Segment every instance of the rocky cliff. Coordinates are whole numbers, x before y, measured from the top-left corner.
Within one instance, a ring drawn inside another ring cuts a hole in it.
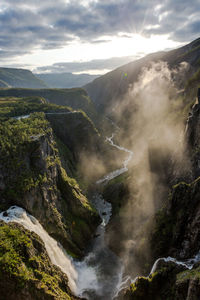
[[[0,141],[1,145],[0,176],[0,200],[1,208],[7,208],[14,204],[24,208],[38,219],[48,232],[51,235],[61,242],[66,249],[75,255],[82,255],[89,239],[92,237],[99,220],[97,214],[81,191],[76,181],[68,176],[61,165],[57,147],[53,135],[52,130],[43,113],[36,113],[26,119],[18,120],[10,119],[0,125],[1,135]]]
[[[199,133],[200,127],[200,105],[197,101],[191,110],[186,127],[185,138],[188,144],[190,165],[186,178],[187,182],[180,182],[173,186],[168,198],[164,203],[162,208],[158,212],[155,217],[155,226],[151,238],[151,252],[153,256],[152,264],[155,258],[171,256],[184,262],[188,259],[191,259],[198,255],[200,250],[200,245],[199,241],[200,235],[199,219],[200,213],[200,181],[199,172],[200,138]],[[189,300],[199,299],[200,295],[200,273],[199,262],[195,264],[191,270],[181,268],[177,264],[169,262],[161,262],[153,274],[148,277],[140,277],[132,284],[130,289],[123,294],[120,299],[134,299],[138,300],[163,299],[180,300],[178,299]]]
[[[49,258],[42,240],[34,233],[27,230],[22,226],[16,223],[5,224],[2,220],[0,223],[0,233],[1,237],[0,246],[0,299],[3,300],[7,299],[12,300],[66,300],[76,300],[80,299],[72,294],[68,285],[68,280],[67,275],[62,272],[60,268],[52,264]]]

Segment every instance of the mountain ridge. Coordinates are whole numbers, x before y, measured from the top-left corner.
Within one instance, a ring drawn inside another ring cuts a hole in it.
[[[0,70],[0,87],[10,87],[39,88],[44,88],[48,86],[41,80],[35,76],[34,75],[31,71],[27,69],[15,68],[7,68],[1,67]]]
[[[179,48],[168,51],[162,51],[154,53],[149,54],[144,57],[137,60],[124,65],[118,68],[99,77],[92,82],[84,86],[99,111],[106,111],[112,106],[112,102],[118,99],[123,97],[127,92],[130,86],[136,82],[144,67],[148,67],[149,63],[163,61],[167,62],[170,68],[177,68],[181,62],[187,62],[189,66],[186,77],[191,78],[197,72],[199,68],[200,42],[200,37],[190,43]],[[181,82],[182,88],[184,87],[184,82]],[[196,96],[196,94],[193,94],[192,97]]]

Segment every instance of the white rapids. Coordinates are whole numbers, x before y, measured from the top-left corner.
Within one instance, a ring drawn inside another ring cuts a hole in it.
[[[194,266],[194,265],[200,261],[200,252],[198,252],[196,256],[190,259],[187,259],[183,261],[178,260],[175,258],[168,256],[170,257],[165,257],[159,258],[155,261],[150,272],[148,276],[151,276],[157,269],[159,262],[163,261],[166,262],[172,262],[176,264],[184,267],[189,270],[191,270]],[[135,283],[139,277],[138,276],[133,279],[135,280],[131,280],[131,283]]]
[[[78,296],[83,297],[89,300],[104,300],[102,299],[110,300],[114,298],[123,287],[127,286],[130,279],[129,277],[123,277],[124,270],[122,262],[105,244],[104,238],[105,228],[109,221],[112,214],[112,205],[104,200],[101,194],[95,193],[91,201],[101,217],[102,223],[97,227],[96,236],[91,245],[89,253],[82,261],[77,261],[70,257],[58,242],[51,237],[49,235],[35,217],[27,213],[24,209],[17,206],[12,206],[5,212],[0,212],[0,219],[6,222],[16,222],[24,226],[25,228],[38,234],[43,241],[50,259],[52,263],[60,267],[63,272],[67,274],[69,281],[69,285],[72,291]],[[113,143],[114,134],[106,140],[114,147],[129,154],[128,158],[124,162],[122,168],[111,173],[98,181],[97,184],[107,182],[112,179],[128,170],[127,166],[133,154],[132,152]],[[29,115],[14,117],[18,120],[28,118]]]
[[[0,212],[0,219],[7,223],[10,222],[15,222],[21,224],[25,228],[32,232],[35,232],[43,241],[51,262],[61,268],[62,271],[67,274],[70,288],[76,295],[81,296],[85,289],[89,288],[94,290],[97,289],[97,276],[95,268],[88,266],[86,259],[82,262],[77,262],[73,260],[56,240],[49,236],[49,235],[35,217],[27,213],[23,208],[16,206],[12,206],[5,212]]]
[[[125,148],[114,143],[113,140],[115,133],[113,133],[111,137],[107,137],[106,140],[106,141],[110,143],[110,145],[118,149],[119,150],[126,152],[128,155],[124,162],[123,163],[123,167],[112,172],[111,172],[103,177],[103,178],[100,179],[95,183],[100,184],[105,184],[109,181],[124,173],[128,171],[128,165],[131,160],[133,156],[133,152],[132,151]]]
[[[72,291],[78,296],[91,300],[95,299],[98,300],[113,300],[120,290],[129,284],[130,280],[130,277],[124,277],[124,268],[122,262],[105,244],[104,238],[105,232],[105,228],[109,221],[112,214],[112,205],[104,200],[101,194],[95,193],[92,198],[92,202],[99,214],[102,221],[100,225],[98,226],[94,240],[92,241],[88,255],[81,261],[77,261],[70,257],[58,242],[51,237],[49,235],[38,221],[38,220],[26,212],[24,209],[17,206],[12,206],[5,212],[0,212],[0,219],[6,222],[16,222],[24,226],[25,228],[38,234],[43,241],[50,259],[52,263],[60,267],[63,272],[67,274],[69,281],[69,285]],[[106,139],[112,146],[122,151],[126,152],[128,156],[123,163],[123,167],[106,175],[106,176],[96,182],[96,184],[106,183],[110,180],[122,174],[128,170],[128,164],[133,156],[133,152],[125,148],[115,144],[113,141],[115,134],[112,134],[112,136]],[[75,113],[76,111],[71,112],[51,113],[46,113],[46,115],[55,114],[66,114]],[[31,115],[25,115],[14,117],[18,120],[27,118]],[[116,125],[117,131],[119,128]]]
[[[44,243],[48,254],[50,258],[52,263],[60,267],[68,276],[69,281],[69,285],[73,292],[77,291],[76,290],[76,283],[78,274],[74,267],[72,263],[72,259],[68,256],[55,240],[51,237],[49,235],[44,229],[40,223],[38,222],[36,218],[26,212],[23,208],[17,206],[13,206],[8,209],[6,215],[4,211],[0,213],[0,219],[7,223],[10,222],[15,222],[20,224],[30,231],[35,233],[40,236]]]
[[[159,258],[155,261],[153,266],[151,270],[149,275],[150,275],[156,271],[158,264],[160,261],[169,262],[174,262],[175,264],[183,266],[190,270],[191,270],[196,263],[200,261],[200,251],[194,258],[183,260],[185,261],[180,261],[174,258],[169,256],[170,257]]]

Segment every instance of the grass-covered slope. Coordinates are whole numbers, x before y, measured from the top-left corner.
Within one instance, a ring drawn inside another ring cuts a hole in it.
[[[56,112],[69,112],[73,110],[69,107],[65,106],[60,106],[52,103],[52,104],[47,102],[44,98],[37,96],[33,97],[23,97],[19,98],[15,97],[0,97],[0,120],[5,120],[11,117],[15,117],[20,116],[27,115],[33,112],[47,112],[45,113],[51,112],[49,113]]]
[[[42,240],[34,233],[24,229],[21,225],[14,223],[5,224],[4,222],[0,222],[0,299],[3,300],[7,299],[12,300],[71,300],[80,299],[73,295],[68,286],[68,277],[60,269],[52,264],[49,258]]]
[[[10,89],[0,89],[0,97],[34,97],[36,96],[45,98],[47,102],[53,103],[53,104],[69,106],[76,110],[81,109],[87,113],[90,117],[94,117],[96,114],[95,115],[95,110],[92,102],[87,93],[84,89],[79,88],[69,89],[25,89],[17,88],[19,89],[12,88]]]
[[[25,69],[5,68],[0,68],[0,87],[13,87],[32,88],[44,88],[48,86],[40,79],[33,75],[34,74],[30,71]]]

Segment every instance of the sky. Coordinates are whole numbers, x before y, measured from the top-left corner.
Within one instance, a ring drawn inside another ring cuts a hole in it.
[[[7,67],[28,68],[36,73],[57,72],[68,72],[79,73],[102,74],[124,64],[139,58],[149,53],[177,48],[199,37],[200,29],[200,0],[74,0],[0,0],[0,67]]]

